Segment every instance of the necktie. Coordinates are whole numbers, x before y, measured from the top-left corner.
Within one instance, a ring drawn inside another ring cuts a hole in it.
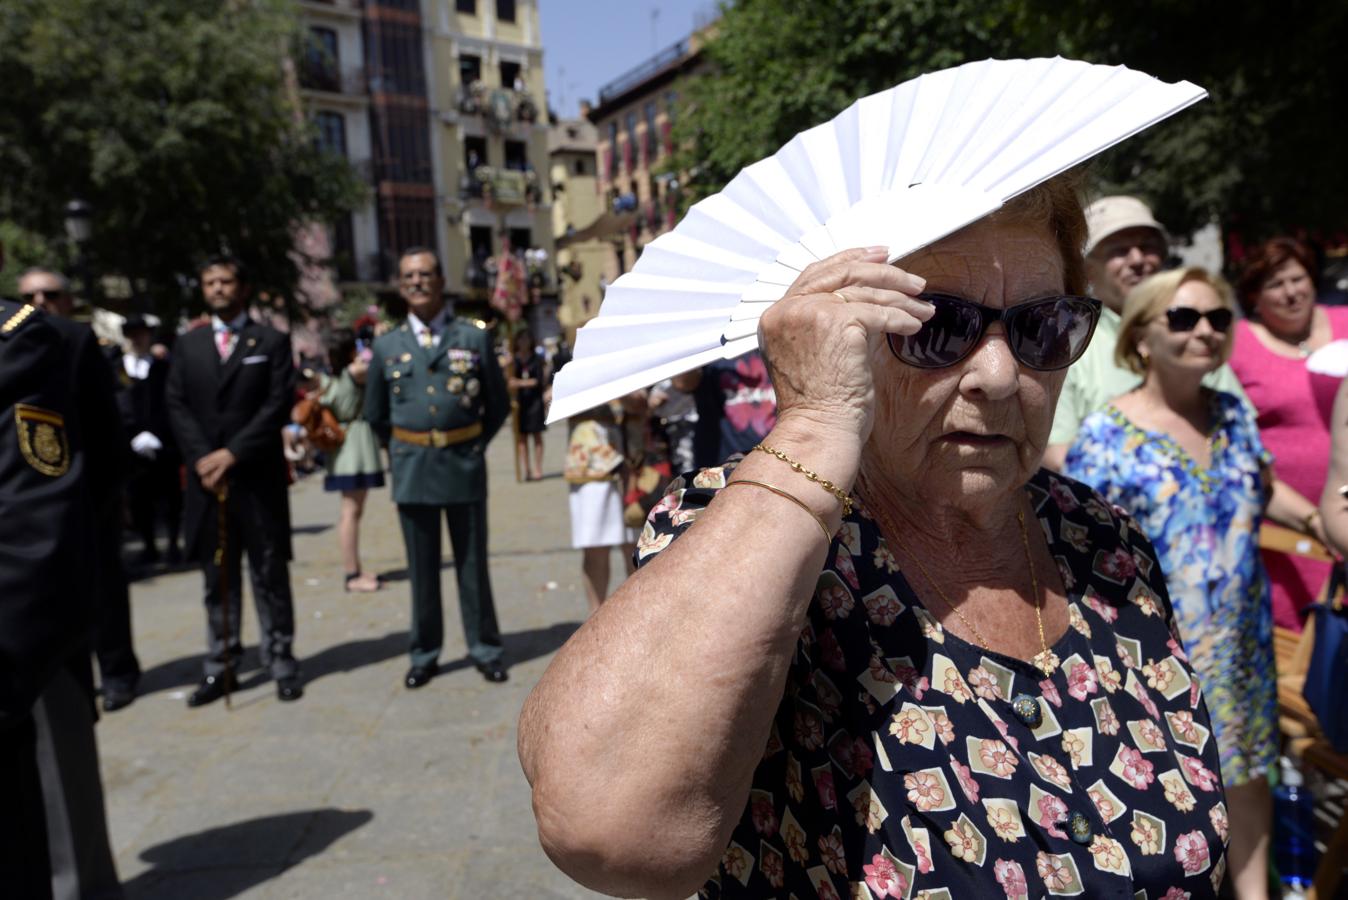
[[[218,352],[221,360],[225,360],[230,356],[233,346],[233,340],[234,336],[231,329],[226,328],[216,332],[216,340]]]

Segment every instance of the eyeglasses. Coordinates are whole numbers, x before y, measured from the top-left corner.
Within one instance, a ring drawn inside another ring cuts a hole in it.
[[[39,289],[29,292],[23,292],[19,295],[25,304],[31,304],[36,298],[51,299],[57,299],[64,296],[65,291],[58,289]]]
[[[1190,307],[1173,307],[1166,310],[1166,315],[1169,331],[1173,333],[1191,332],[1197,325],[1200,319],[1206,318],[1213,331],[1226,334],[1232,323],[1234,315],[1230,309],[1220,308],[1202,312]]]
[[[1034,370],[1051,371],[1065,368],[1077,360],[1089,344],[1101,311],[1101,301],[1089,297],[1055,296],[1018,304],[1004,309],[989,307],[947,294],[924,293],[917,296],[935,305],[935,313],[914,335],[887,334],[890,350],[898,359],[912,366],[923,368],[944,368],[960,362],[979,345],[990,323],[1003,322],[1011,354],[1020,364]]]

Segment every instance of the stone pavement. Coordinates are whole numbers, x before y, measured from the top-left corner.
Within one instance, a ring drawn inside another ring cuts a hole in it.
[[[512,677],[506,685],[488,685],[465,660],[447,538],[445,571],[446,643],[440,676],[418,692],[404,689],[409,602],[401,537],[388,490],[371,492],[362,532],[364,565],[391,578],[381,594],[344,594],[335,530],[336,496],[323,493],[318,474],[291,489],[296,560],[291,571],[306,696],[296,704],[281,704],[251,651],[231,711],[221,703],[189,711],[184,697],[199,678],[204,636],[200,575],[195,569],[138,581],[132,587],[136,647],[145,671],[141,696],[130,708],[102,717],[98,731],[113,848],[129,898],[359,898],[594,897],[555,869],[538,846],[527,786],[514,751],[518,710],[553,654],[585,617],[578,552],[570,550],[567,487],[559,476],[566,432],[559,425],[547,434],[546,481],[516,484],[510,434],[499,435],[490,448],[491,572]],[[245,645],[257,643],[250,594],[245,599]]]

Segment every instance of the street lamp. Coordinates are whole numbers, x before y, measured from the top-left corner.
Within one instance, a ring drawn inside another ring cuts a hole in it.
[[[83,293],[87,301],[92,302],[92,287],[88,273],[86,259],[86,248],[92,236],[93,223],[91,205],[82,199],[76,198],[69,201],[65,208],[64,225],[67,237],[75,250],[76,258],[75,265]]]

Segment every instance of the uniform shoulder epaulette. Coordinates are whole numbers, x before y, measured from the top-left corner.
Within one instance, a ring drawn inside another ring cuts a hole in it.
[[[27,322],[31,321],[36,308],[30,305],[19,304],[10,301],[0,300],[0,339],[7,339]]]

